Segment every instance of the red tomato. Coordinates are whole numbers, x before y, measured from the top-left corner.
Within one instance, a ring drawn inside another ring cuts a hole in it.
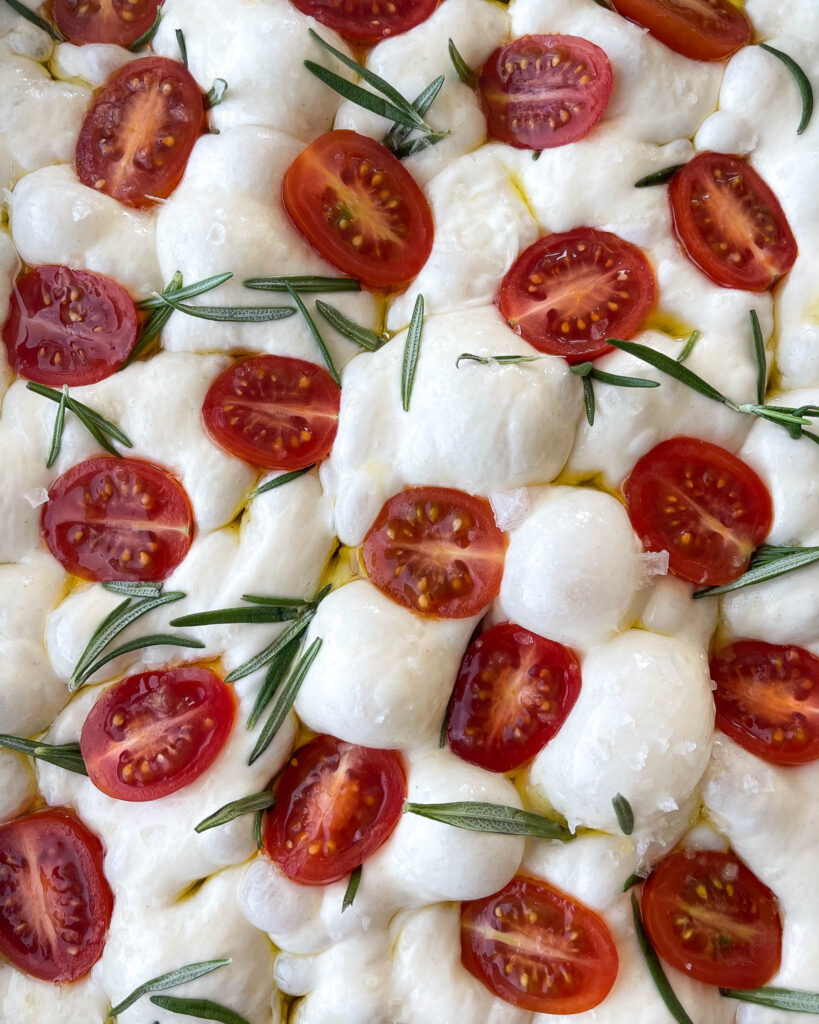
[[[196,667],[180,667],[144,672],[126,677],[105,691],[92,708],[83,726],[80,745],[91,782],[104,793],[116,799],[135,802],[159,799],[190,784],[211,766],[226,742],[235,721],[237,702],[233,689],[211,671]]]
[[[706,984],[728,988],[751,989],[764,985],[778,971],[781,954],[782,927],[775,896],[732,852],[687,850],[671,854],[660,863],[645,883],[641,902],[644,924],[652,944],[659,955],[675,968]]]
[[[678,436],[658,444],[638,461],[623,487],[631,524],[648,551],[669,551],[671,573],[696,584],[723,585],[736,579],[747,569],[752,552],[764,540],[771,528],[773,513],[771,498],[764,484],[753,470],[730,452],[700,439]]]
[[[52,16],[60,32],[69,42],[79,45],[87,43],[115,44],[127,48],[148,31],[152,26],[162,0],[52,0]]]
[[[203,94],[183,64],[163,57],[147,57],[132,61],[110,76],[91,104],[79,134],[75,157],[77,175],[82,183],[133,207],[144,207],[170,195],[182,177],[193,146],[206,128],[206,108]]]
[[[398,752],[356,746],[327,735],[319,735],[297,750],[279,777],[276,787],[277,804],[267,815],[264,836],[264,850],[289,878],[305,885],[325,885],[343,878],[359,866],[389,838],[401,817],[406,791],[406,781],[402,762]]]
[[[324,459],[330,452],[337,431],[341,389],[323,368],[313,363],[298,359],[272,355],[246,357],[232,364],[217,376],[208,390],[203,406],[203,420],[207,432],[216,443],[233,455],[265,469],[296,470]]]
[[[3,337],[8,350],[10,364],[16,373],[38,383],[61,388],[64,383],[71,387],[94,383],[112,374],[124,361],[136,341],[138,326],[137,312],[128,291],[111,279],[86,270],[73,270],[64,266],[45,265],[26,271],[17,278],[12,292],[8,317],[3,330]]]
[[[723,60],[748,43],[752,32],[752,27],[746,15],[730,0],[610,0],[614,9],[627,18],[648,29],[650,33],[674,51],[692,59],[707,61]]]
[[[746,161],[736,156],[707,152],[698,155],[676,174],[668,188],[674,229],[690,260],[718,286],[758,292],[766,290],[791,269],[797,256],[797,245],[786,217],[774,193]]]
[[[425,21],[434,11],[442,0],[391,0],[381,3],[370,0],[293,0],[294,5],[301,11],[337,32],[352,43],[373,44],[384,38],[391,37],[405,32]]]
[[[488,122],[488,136],[519,148],[540,150],[572,143],[586,136],[599,121],[610,99],[613,83],[611,66],[605,52],[588,40],[569,35],[527,35],[495,50],[486,61],[480,73],[479,85]]]
[[[282,188],[283,204],[293,223],[314,249],[340,271],[373,288],[392,288],[406,284],[419,273],[430,253],[434,234],[432,214],[427,200],[414,180],[397,159],[377,141],[348,130],[336,130],[319,137],[300,154],[286,172]]]
[[[524,250],[504,277],[497,298],[498,308],[512,329],[540,351],[564,356],[570,364],[592,359],[612,350],[605,340],[609,337],[628,339],[638,331],[655,302],[656,286],[652,268],[639,248],[611,233],[585,227],[546,236]]]
[[[61,808],[48,808],[0,826],[0,950],[17,968],[34,977],[51,982],[72,982],[86,975],[101,956],[113,908],[113,896],[103,872],[103,848],[101,842],[73,813]]]
[[[41,531],[52,553],[68,572],[91,581],[126,580],[165,580],[185,557],[190,546],[194,527],[193,514],[188,497],[180,483],[165,470],[141,460],[100,455],[74,466],[55,481],[42,511]]]
[[[584,1012],[598,1005],[607,995],[616,980],[619,963],[616,947],[606,924],[596,913],[570,896],[540,880],[516,877],[500,892],[490,897],[463,903],[461,913],[461,963],[495,995],[513,1005],[540,1013],[563,1015]]]
[[[819,759],[819,659],[808,651],[794,645],[775,645],[757,640],[741,640],[719,649],[710,662],[711,676],[717,686],[715,693],[717,727],[745,749],[771,763],[779,765],[803,764]]]
[[[571,650],[512,623],[503,623],[488,630],[470,645],[463,659],[453,695],[447,730],[450,747],[462,759],[494,772],[509,772],[526,763],[558,732],[580,693],[581,675],[579,662]]]
[[[362,550],[363,564],[373,583],[393,600],[414,611],[444,618],[463,618],[479,613],[499,592],[507,543],[505,535],[497,528],[489,502],[457,490],[439,487],[409,487],[387,501],[366,536]]]

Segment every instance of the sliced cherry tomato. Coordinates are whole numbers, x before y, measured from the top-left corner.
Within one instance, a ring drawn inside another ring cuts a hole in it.
[[[466,761],[495,772],[509,772],[526,763],[558,732],[580,693],[581,675],[579,663],[572,650],[511,623],[502,623],[489,629],[471,644],[464,656],[454,690],[446,733],[453,752]]]
[[[706,61],[723,60],[748,43],[752,33],[752,26],[746,15],[730,0],[610,0],[616,12],[647,29],[654,36],[674,51],[692,59]]]
[[[59,387],[91,384],[111,375],[124,361],[136,341],[138,326],[137,314],[133,300],[124,288],[110,278],[86,270],[74,270],[64,266],[46,265],[26,271],[17,278],[11,295],[9,314],[3,330],[3,337],[9,353],[9,362],[16,373],[41,384]]]
[[[83,726],[80,745],[90,780],[99,790],[116,799],[137,802],[159,799],[190,784],[211,766],[226,742],[235,721],[237,700],[233,690],[211,671],[197,667],[180,667],[142,672],[125,678],[105,691],[92,708]]]
[[[89,108],[79,134],[75,157],[77,175],[82,183],[133,207],[146,207],[170,195],[182,177],[193,146],[206,128],[206,108],[203,94],[183,64],[163,57],[145,57],[129,63],[109,77]]]
[[[797,256],[797,245],[784,212],[772,190],[748,163],[737,156],[706,152],[692,159],[671,181],[669,195],[674,229],[690,260],[709,278],[719,286],[758,292],[766,290],[791,269]]]
[[[91,43],[115,44],[127,48],[152,28],[161,0],[52,0],[52,16],[60,32],[69,42],[79,45]]]
[[[358,867],[389,838],[401,817],[406,791],[406,781],[402,762],[398,752],[356,746],[327,735],[319,735],[297,750],[279,777],[276,787],[277,804],[267,816],[264,833],[264,850],[289,878],[306,885],[325,885],[345,877]]]
[[[203,418],[206,429],[213,440],[232,455],[267,469],[296,470],[322,460],[329,454],[337,431],[341,389],[323,368],[313,363],[298,359],[272,355],[251,356],[236,362],[221,372],[210,386],[203,405]]]
[[[577,141],[589,133],[600,120],[610,99],[613,83],[611,65],[604,51],[588,40],[568,35],[527,35],[495,50],[486,61],[480,73],[479,86],[488,122],[489,137],[519,148],[539,150],[561,146]]]
[[[103,872],[103,848],[101,842],[73,813],[61,808],[48,808],[0,826],[0,951],[20,970],[46,982],[73,982],[87,974],[102,954],[113,908],[113,896]]]
[[[663,860],[646,881],[642,896],[642,912],[645,926],[652,944],[660,956],[677,969],[704,983],[727,988],[750,989],[764,985],[778,971],[781,954],[782,927],[775,896],[732,852],[708,850],[676,852]]]
[[[363,564],[373,583],[394,601],[416,612],[444,618],[469,617],[481,611],[499,593],[507,540],[497,527],[488,501],[452,489],[437,487],[412,487],[387,500],[366,536],[362,550]]]
[[[635,246],[611,233],[585,227],[546,236],[524,250],[504,277],[497,298],[499,310],[511,327],[539,351],[564,356],[571,364],[593,359],[612,350],[605,342],[608,337],[628,339],[638,331],[655,302],[656,288],[653,272],[644,254]]]
[[[659,444],[638,461],[623,487],[631,524],[648,551],[669,551],[671,573],[696,584],[721,585],[737,579],[747,568],[754,549],[760,545],[770,531],[773,515],[772,501],[764,483],[750,467],[725,449],[696,438],[678,436]]]
[[[433,13],[441,0],[293,0],[294,5],[301,11],[337,32],[344,38],[354,43],[373,44],[382,39],[401,34],[422,23]]]
[[[55,481],[42,511],[41,531],[52,553],[68,572],[85,579],[96,581],[165,580],[186,556],[191,543],[194,526],[193,515],[188,497],[180,483],[165,470],[142,460],[99,456],[74,466]]]
[[[323,135],[308,146],[296,159],[285,174],[282,190],[284,207],[296,227],[316,251],[344,274],[354,277],[371,288],[392,288],[406,284],[419,273],[430,253],[434,234],[432,214],[427,200],[409,173],[387,149],[375,140],[348,130],[336,130]]]
[[[716,684],[715,698],[717,727],[745,749],[768,762],[779,765],[803,764],[819,759],[819,659],[807,650],[793,645],[775,645],[757,640],[741,640],[719,649],[710,662],[711,677]]]
[[[570,896],[540,880],[516,876],[501,892],[490,897],[463,903],[461,911],[461,963],[495,995],[513,1005],[540,1013],[561,1015],[585,1012],[598,1005],[614,985],[619,965],[618,953],[607,925],[596,913]]]

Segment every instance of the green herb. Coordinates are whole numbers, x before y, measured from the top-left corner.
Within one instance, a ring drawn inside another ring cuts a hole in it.
[[[217,1021],[223,1024],[250,1024],[245,1018],[220,1004],[208,1000],[161,996],[151,996],[151,1002],[161,1008],[176,1013],[201,1019]]]
[[[287,609],[300,610],[315,604],[315,600],[264,595],[242,594],[242,600],[255,604],[263,605],[283,609]]]
[[[146,47],[151,43],[157,32],[162,19],[162,10],[161,6],[157,9],[155,18],[153,23],[149,29],[135,40],[127,49],[131,52],[138,52]]]
[[[814,103],[813,89],[809,80],[800,66],[788,54],[765,43],[760,43],[759,46],[779,59],[786,66],[793,76],[799,90],[802,103],[802,115],[796,134],[800,135],[804,133],[811,119]]]
[[[638,943],[655,986],[670,1014],[678,1024],[694,1024],[682,1006],[672,988],[665,974],[659,959],[651,944],[643,924],[639,905],[636,897],[633,893],[631,898],[634,922]]]
[[[634,815],[633,810],[629,802],[622,794],[618,793],[612,800],[612,804],[621,830],[624,835],[629,836],[633,833],[634,825]]]
[[[227,81],[221,78],[216,78],[206,96],[206,101],[209,108],[213,108],[223,102],[225,96],[228,90],[228,85]]]
[[[293,315],[296,311],[293,307],[284,306],[266,307],[249,307],[239,306],[229,307],[207,306],[192,306],[180,303],[168,297],[167,291],[162,297],[156,293],[156,297],[160,298],[163,304],[175,310],[195,318],[211,321],[224,322],[258,323],[276,321]]]
[[[275,804],[276,798],[272,790],[267,790],[228,803],[198,823],[195,827],[195,832],[200,833],[215,827],[221,826],[249,813],[266,810]]]
[[[457,49],[451,37],[448,42],[448,50],[451,61],[456,72],[459,78],[464,84],[473,89],[477,88],[478,82],[478,76],[470,67]]]
[[[154,597],[159,595],[162,591],[162,583],[154,582],[107,581],[102,583],[102,588],[110,592],[135,597]]]
[[[299,660],[293,672],[277,692],[273,708],[248,759],[248,764],[252,765],[268,747],[273,740],[292,709],[307,672],[318,654],[322,644],[321,638],[316,638]]]
[[[473,361],[484,365],[488,365],[494,363],[500,365],[524,363],[539,361],[545,356],[505,355],[481,356],[471,353],[461,353],[456,360],[456,369],[459,369],[461,361]]]
[[[51,444],[46,464],[47,468],[51,468],[54,464],[59,454],[61,447],[64,424],[65,412],[69,393],[68,386],[64,384],[62,388],[61,394],[56,415]]]
[[[645,881],[644,877],[636,873],[632,873],[626,880],[623,885],[622,889],[623,893],[628,891],[635,886]]]
[[[819,560],[819,547],[784,547],[762,546],[752,556],[748,570],[732,582],[724,585],[707,587],[695,592],[693,596],[695,599],[727,593],[776,578],[786,573],[802,568]]]
[[[103,449],[116,457],[121,457],[121,453],[108,440],[109,436],[126,447],[133,448],[132,442],[115,424],[101,416],[89,407],[69,396],[68,387],[64,385],[62,391],[29,381],[26,386],[28,390],[57,403],[58,407],[47,466],[51,467],[59,454],[61,446],[64,427],[65,409],[69,410],[75,415]]]
[[[597,5],[607,10],[611,10],[608,0],[593,0]]]
[[[267,482],[256,489],[249,495],[249,499],[252,499],[284,485],[308,473],[315,468],[316,463],[298,470],[292,471],[281,475]]]
[[[447,707],[443,716],[439,732],[439,749],[443,749],[445,747],[449,722],[451,713],[452,706],[450,702]]]
[[[182,29],[176,29],[175,33],[182,62],[187,69],[188,66],[188,57],[186,44],[184,35]]]
[[[253,836],[257,850],[261,850],[262,846],[262,832],[263,812],[258,810],[254,813],[253,830]]]
[[[183,279],[181,273],[177,270],[162,294],[162,298],[143,301],[157,301],[159,305],[140,329],[135,345],[120,367],[118,372],[124,369],[147,350],[165,327],[173,312],[173,309],[165,305],[162,299],[178,293],[182,288]],[[141,308],[141,302],[137,308]]]
[[[532,152],[532,160],[535,161],[539,160],[541,156],[542,152],[541,150],[536,150]]]
[[[386,336],[378,334],[357,324],[342,312],[334,307],[320,300],[316,300],[316,307],[320,314],[341,334],[369,351],[375,351],[379,348],[388,340]]]
[[[53,745],[5,734],[0,734],[0,747],[10,749],[47,762],[67,770],[87,776],[87,772],[78,742],[61,745]]]
[[[299,295],[289,283],[286,288],[295,303],[319,349],[324,363],[336,384],[341,387],[341,379],[325,342],[315,323]]]
[[[423,135],[412,136],[413,129],[407,127],[399,123],[394,123],[383,139],[383,144],[399,159],[404,159],[433,145],[449,135],[448,131],[430,133]],[[438,94],[445,81],[445,76],[439,76],[417,96],[411,105],[420,116],[424,115]]]
[[[277,292],[285,292],[291,289],[303,293],[361,291],[360,282],[356,279],[340,277],[306,276],[283,277],[254,278],[244,281],[244,286],[250,289]]]
[[[750,315],[754,356],[757,366],[757,401],[759,405],[763,405],[765,401],[765,395],[767,380],[767,371],[766,356],[763,337],[756,309],[751,309]]]
[[[190,614],[171,620],[171,626],[206,626],[218,624],[273,624],[288,621],[294,618],[295,614],[279,607],[267,607],[255,605],[250,607],[237,607]]]
[[[154,992],[162,991],[175,987],[204,976],[220,968],[228,965],[233,961],[229,958],[223,958],[203,962],[193,963],[150,980],[137,987],[131,994],[111,1009],[109,1017],[116,1017],[122,1013],[145,995]]]
[[[345,892],[342,903],[342,913],[346,911],[353,904],[360,884],[362,872],[362,866],[358,865],[351,874]]]
[[[655,388],[660,386],[659,382],[643,378],[622,376],[597,369],[592,362],[585,362],[574,365],[570,365],[569,369],[576,375],[616,386],[627,388]]]
[[[253,658],[239,666],[226,676],[226,682],[234,682],[247,676],[270,663],[289,642],[302,634],[315,614],[315,609],[311,608],[301,613],[279,636],[275,641]]]
[[[513,807],[480,802],[461,802],[430,804],[420,804],[405,801],[403,811],[466,830],[509,835],[521,835],[567,842],[574,837],[565,827],[540,815]]]
[[[197,640],[182,636],[170,634],[156,634],[135,639],[107,652],[85,670],[81,675],[79,685],[81,685],[94,675],[98,670],[121,655],[135,651],[158,646],[170,646],[194,649],[204,649],[205,644]]]
[[[719,988],[721,995],[744,1002],[790,1011],[819,1015],[819,993],[815,993],[778,987],[762,987],[757,989],[743,990]]]
[[[45,20],[37,15],[18,0],[5,0],[7,5],[27,21],[44,31],[54,40],[58,42],[65,42],[64,38],[59,31],[55,27]]]
[[[588,376],[583,376],[582,380],[585,416],[590,427],[594,425],[596,408],[595,403],[595,399],[592,381]]]
[[[402,369],[402,407],[405,412],[409,412],[411,396],[420,350],[422,332],[424,317],[424,302],[423,295],[419,294],[416,300],[406,339],[404,353]]]
[[[162,300],[168,293],[177,301],[183,300],[200,295],[214,289],[232,278],[233,272],[224,272],[187,286],[182,287],[182,276],[177,272],[165,291],[160,295],[153,295],[136,303],[136,308],[142,310],[155,309],[165,312],[168,306]]]
[[[650,187],[666,183],[678,173],[686,164],[678,164],[664,168],[640,178],[635,184],[635,188],[641,188]]]
[[[300,636],[297,636],[281,649],[268,666],[265,678],[257,693],[255,701],[247,722],[247,729],[254,728],[262,714],[265,710],[289,671],[294,661],[300,645]]]
[[[678,354],[676,362],[683,363],[689,357],[700,337],[700,332],[694,329],[691,333],[679,355]]]

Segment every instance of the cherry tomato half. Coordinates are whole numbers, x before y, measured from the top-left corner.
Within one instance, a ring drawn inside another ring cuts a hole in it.
[[[463,903],[461,913],[461,961],[464,967],[484,984],[494,995],[518,1007],[545,1014],[576,1014],[592,1009],[604,999],[614,984],[619,966],[618,954],[607,925],[596,913],[570,896],[540,880],[516,877],[500,892],[490,897]]]
[[[671,573],[696,584],[720,585],[734,581],[747,569],[751,555],[771,530],[773,512],[771,498],[763,482],[751,468],[731,453],[711,443],[695,438],[678,436],[657,445],[637,462],[623,489],[632,526],[648,551],[669,551]]]
[[[652,944],[660,956],[677,969],[704,983],[727,988],[750,989],[764,985],[778,971],[781,954],[782,926],[774,894],[731,852],[704,850],[676,852],[664,859],[649,877],[644,886],[641,903],[644,923]]]
[[[540,351],[563,356],[572,364],[592,359],[612,350],[605,340],[609,337],[628,339],[638,331],[655,302],[656,288],[653,272],[646,258],[639,248],[611,233],[583,227],[546,236],[524,250],[502,280],[497,299],[498,308],[512,329]]]
[[[600,120],[611,96],[613,81],[611,66],[605,52],[594,44],[580,37],[564,35],[527,35],[495,50],[486,61],[480,73],[479,86],[488,122],[488,136],[519,148],[539,150],[565,145],[584,138]]]
[[[9,313],[3,332],[11,366],[17,374],[39,383],[60,388],[65,384],[71,387],[94,383],[112,374],[123,363],[136,341],[138,326],[136,307],[128,292],[111,278],[85,270],[74,270],[64,266],[44,265],[26,271],[17,278],[11,295]]]
[[[529,761],[557,733],[578,697],[581,685],[580,665],[574,653],[565,647],[511,623],[502,623],[487,630],[470,645],[463,659],[454,690],[448,721],[447,734],[452,751],[464,760],[495,772],[509,772]]]
[[[113,907],[113,896],[103,872],[103,848],[101,842],[73,813],[61,808],[48,808],[0,826],[0,950],[19,970],[46,982],[73,982],[87,974],[102,954]]]
[[[808,651],[794,645],[775,645],[757,640],[741,640],[719,649],[710,662],[711,677],[716,684],[715,698],[717,727],[745,749],[768,762],[779,765],[803,764],[819,759],[819,659]]]
[[[266,469],[296,470],[320,461],[329,454],[337,431],[341,389],[323,368],[313,363],[298,359],[272,355],[246,357],[220,372],[211,385],[204,400],[202,413],[206,430],[213,440],[232,455]]]
[[[41,532],[51,552],[69,573],[93,581],[126,580],[164,580],[186,556],[191,543],[194,526],[193,515],[188,497],[180,483],[165,470],[141,460],[100,455],[74,466],[55,481],[42,511]]]
[[[286,172],[282,188],[283,204],[293,223],[314,249],[344,274],[354,277],[371,288],[393,288],[406,284],[419,273],[431,251],[434,232],[432,214],[427,200],[409,173],[387,149],[375,140],[348,130],[336,130],[319,137],[300,154]]]
[[[441,0],[293,0],[294,5],[301,11],[337,32],[344,38],[354,43],[373,44],[382,39],[401,34],[422,23],[433,13]]]
[[[79,134],[75,156],[76,171],[81,182],[130,206],[144,207],[170,195],[182,177],[193,146],[206,128],[205,97],[183,63],[160,57],[145,57],[129,63],[109,77],[89,108]]]
[[[276,787],[277,804],[267,815],[264,833],[264,850],[289,878],[306,885],[325,885],[343,878],[359,866],[389,838],[401,817],[406,791],[406,781],[402,761],[397,752],[352,745],[327,735],[319,735],[297,750],[279,777]]]
[[[135,802],[159,799],[190,784],[212,765],[226,742],[235,721],[237,701],[233,690],[211,671],[196,667],[180,667],[144,672],[126,677],[105,691],[92,708],[83,726],[80,745],[91,782],[104,793],[116,799]]]
[[[115,44],[127,48],[152,28],[161,0],[52,0],[52,16],[60,32],[69,42],[79,45],[90,43]]]
[[[695,157],[671,180],[669,195],[674,229],[690,260],[718,286],[758,292],[766,290],[791,269],[797,256],[797,245],[784,212],[772,190],[748,163],[737,156],[706,152]]]
[[[610,0],[614,9],[625,17],[648,29],[650,33],[674,51],[692,59],[707,61],[723,60],[748,43],[752,32],[752,27],[746,15],[730,0]]]
[[[453,489],[437,487],[412,487],[387,500],[366,536],[362,550],[364,566],[373,583],[394,601],[416,612],[444,618],[469,617],[481,611],[499,593],[507,540],[497,527],[488,501]]]

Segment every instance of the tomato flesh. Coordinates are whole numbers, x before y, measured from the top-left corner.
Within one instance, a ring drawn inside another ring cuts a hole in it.
[[[227,740],[235,720],[237,701],[233,690],[211,671],[196,666],[142,672],[125,678],[107,690],[95,704],[83,725],[80,744],[90,780],[99,790],[116,799],[136,802],[159,799],[190,784],[212,765]]]
[[[387,501],[367,534],[362,549],[363,564],[372,582],[393,600],[415,612],[445,618],[469,617],[481,611],[499,592],[507,543],[505,535],[497,528],[489,502],[453,489],[436,487],[415,487],[406,489]]]
[[[587,135],[600,120],[610,99],[613,83],[611,65],[604,51],[587,40],[569,35],[527,35],[495,50],[486,61],[480,73],[479,86],[488,123],[488,136],[519,148],[539,150],[565,145],[577,141]]]
[[[796,241],[777,197],[761,177],[745,160],[733,155],[706,152],[698,155],[681,169],[670,182],[669,195],[674,230],[689,258],[703,273],[719,286],[757,292],[770,288],[791,269],[798,253]]]
[[[727,988],[750,989],[764,985],[778,971],[781,955],[782,926],[774,894],[731,852],[703,850],[677,852],[664,859],[647,880],[642,893],[642,913],[645,926],[654,948],[672,966],[703,983]]]
[[[638,331],[655,302],[656,286],[652,268],[639,248],[611,233],[585,227],[546,236],[524,250],[504,277],[497,298],[498,309],[513,329],[538,350],[565,357],[571,364],[593,359],[612,350],[605,340],[609,337],[628,339]]]
[[[0,950],[14,966],[33,977],[50,982],[73,982],[85,976],[102,955],[113,907],[113,896],[103,872],[103,848],[99,839],[70,811],[60,808],[48,808],[0,826]]]
[[[92,384],[112,374],[123,363],[136,341],[138,321],[135,305],[127,291],[110,278],[88,271],[53,265],[43,265],[26,271],[17,278],[10,299],[9,314],[3,329],[10,364],[17,374],[41,384],[57,387]]]
[[[295,6],[304,13],[337,32],[350,42],[362,44],[373,44],[382,39],[401,34],[422,23],[434,12],[441,0],[293,0]]]
[[[277,803],[266,817],[263,848],[288,878],[306,885],[325,885],[343,878],[359,866],[389,838],[400,820],[406,792],[406,781],[402,760],[397,752],[356,746],[327,735],[319,735],[297,750],[279,777],[275,790]]]
[[[773,515],[771,498],[764,484],[753,470],[730,452],[701,439],[679,436],[659,444],[638,461],[623,487],[630,520],[647,551],[669,551],[669,571],[693,584],[722,585],[737,579],[747,568],[754,549],[760,545],[770,531]]]
[[[745,13],[729,0],[611,0],[612,7],[625,17],[648,29],[651,34],[677,53],[696,60],[713,61],[725,59],[750,41],[752,26]]]
[[[60,32],[69,42],[79,45],[90,43],[115,44],[127,48],[152,28],[161,0],[52,0],[52,15]]]
[[[74,466],[54,482],[42,510],[41,531],[50,550],[67,571],[84,579],[95,581],[122,580],[165,580],[184,558],[190,546],[194,527],[193,514],[188,497],[180,483],[165,470],[141,460],[100,456]]]
[[[129,63],[109,77],[89,108],[79,134],[75,156],[76,172],[82,183],[133,207],[146,207],[170,195],[182,177],[193,146],[207,126],[205,101],[202,92],[183,64],[163,57],[145,57]]]
[[[601,1003],[614,984],[619,965],[616,947],[606,924],[596,913],[568,895],[542,881],[518,876],[498,893],[490,897],[463,903],[461,911],[461,963],[496,996],[513,1005],[539,1013],[570,1014],[585,1012]]]
[[[451,749],[462,759],[494,772],[509,772],[525,764],[556,734],[579,696],[581,681],[580,665],[574,653],[567,648],[511,623],[502,623],[489,629],[471,644],[464,656],[454,690],[448,721],[447,734]]]
[[[420,272],[430,253],[434,234],[432,214],[426,198],[407,170],[384,146],[372,139],[348,130],[330,131],[313,142],[298,156],[285,174],[282,189],[283,204],[293,223],[314,249],[342,273],[354,277],[371,288],[393,288],[405,285]]]
[[[229,366],[218,375],[207,392],[203,406],[203,419],[207,432],[215,442],[230,453],[262,468],[288,470],[300,469],[317,462],[329,455],[337,431],[341,389],[323,368],[304,360],[270,355],[245,358]]]

